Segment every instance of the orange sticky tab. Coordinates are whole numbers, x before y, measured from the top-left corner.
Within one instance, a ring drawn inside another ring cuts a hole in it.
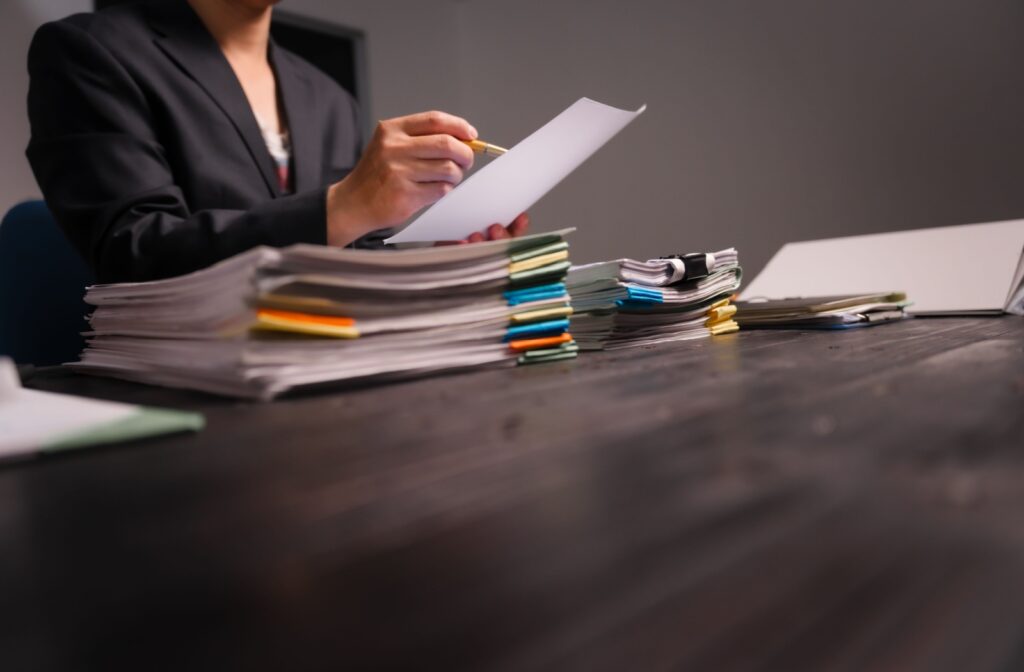
[[[510,349],[515,352],[521,352],[544,347],[560,345],[571,341],[573,337],[567,332],[557,336],[541,338],[516,340],[509,343]]]
[[[355,320],[351,318],[319,315],[289,311],[266,309],[260,308],[257,312],[257,317],[265,317],[311,324],[316,324],[332,326],[355,326]]]

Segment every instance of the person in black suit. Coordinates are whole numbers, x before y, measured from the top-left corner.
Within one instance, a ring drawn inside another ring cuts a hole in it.
[[[31,140],[26,154],[53,215],[102,282],[150,280],[197,270],[257,245],[282,246],[299,242],[381,248],[386,231],[450,191],[472,164],[474,154],[460,141],[477,137],[468,121],[438,111],[381,121],[361,154],[356,105],[350,95],[319,70],[273,43],[268,32],[274,0],[153,0],[51,22],[38,29],[29,51]],[[523,214],[506,227],[495,224],[469,241],[522,234],[529,224]]]

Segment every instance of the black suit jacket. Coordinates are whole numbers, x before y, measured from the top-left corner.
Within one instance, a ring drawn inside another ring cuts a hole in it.
[[[193,271],[258,245],[282,246],[299,242],[324,243],[326,238],[326,187],[344,176],[356,162],[360,147],[356,107],[350,95],[327,76],[292,53],[272,44],[270,55],[291,136],[293,195],[281,195],[271,158],[243,90],[217,43],[185,0],[158,0],[90,14],[80,14],[40,27],[29,50],[30,87],[28,104],[32,133],[27,155],[47,203],[61,226],[103,282],[153,279]],[[378,246],[380,235],[362,244]]]

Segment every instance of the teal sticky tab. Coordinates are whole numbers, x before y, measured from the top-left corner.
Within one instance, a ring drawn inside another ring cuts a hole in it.
[[[530,286],[519,289],[504,291],[503,295],[509,302],[511,306],[536,299],[527,297],[535,295],[544,295],[553,294],[560,295],[566,293],[566,288],[565,284],[560,282],[547,284]]]
[[[526,336],[538,336],[549,334],[564,333],[569,327],[569,319],[558,319],[546,321],[513,326],[508,327],[504,340],[506,342]]]
[[[536,301],[546,301],[550,299],[559,299],[563,298],[567,301],[569,297],[564,290],[560,291],[556,290],[551,292],[546,292],[535,294],[523,294],[520,298],[509,299],[509,305],[515,306]]]
[[[660,291],[655,289],[639,288],[629,286],[631,287],[626,287],[627,293],[629,299],[647,299],[658,302],[663,302],[663,295]]]

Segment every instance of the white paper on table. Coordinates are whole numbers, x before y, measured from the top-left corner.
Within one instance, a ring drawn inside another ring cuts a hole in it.
[[[789,243],[782,247],[742,293],[742,300],[758,298],[775,299],[902,291],[912,303],[906,312],[917,315],[979,314],[1024,311],[1024,220],[941,227]]]
[[[404,229],[388,239],[387,243],[460,240],[495,223],[508,224],[521,213],[526,211],[646,109],[646,105],[635,111],[620,110],[586,98],[582,98],[510,150],[479,170],[428,209]]]
[[[0,458],[31,452],[61,438],[105,424],[124,420],[136,414],[139,410],[137,406],[81,398],[65,395],[22,389],[13,363],[5,358],[0,358]]]

